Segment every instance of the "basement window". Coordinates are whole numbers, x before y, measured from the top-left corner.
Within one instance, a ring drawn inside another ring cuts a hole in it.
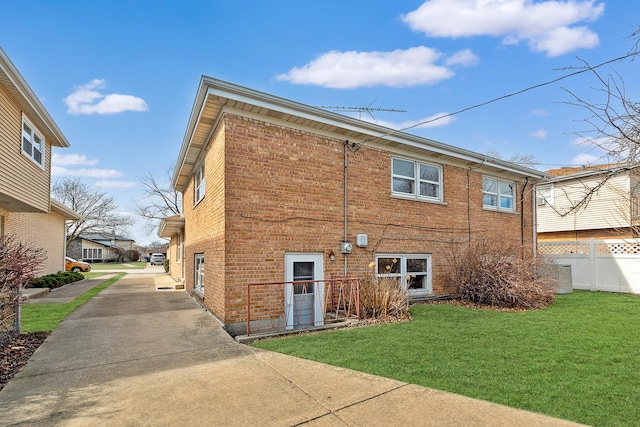
[[[406,289],[412,294],[427,294],[431,293],[431,254],[381,254],[376,257],[376,277],[389,277],[396,278],[401,284]]]

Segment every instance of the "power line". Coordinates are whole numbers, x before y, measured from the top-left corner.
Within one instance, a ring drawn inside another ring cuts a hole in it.
[[[639,55],[640,52],[634,50],[633,52],[627,54],[601,63],[594,66],[586,66],[582,69],[542,83],[531,86],[521,90],[497,97],[490,100],[467,107],[454,112],[441,115],[434,118],[417,123],[413,125],[384,134],[380,136],[363,141],[364,142],[368,142],[379,139],[423,125],[431,123],[438,120],[460,114],[473,109],[479,108],[498,101],[511,97],[542,87],[552,84],[557,82],[601,67],[605,65]]]

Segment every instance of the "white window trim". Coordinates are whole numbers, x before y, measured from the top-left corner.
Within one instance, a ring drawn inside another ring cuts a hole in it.
[[[543,184],[537,186],[536,196],[536,205],[540,207],[541,206],[545,206],[549,205],[553,206],[554,202],[554,184]],[[548,189],[548,196],[546,196],[541,192]]]
[[[205,194],[205,189],[206,185],[204,163],[197,168],[197,169],[194,175],[194,207],[204,198]]]
[[[182,242],[181,235],[180,231],[177,235],[176,240],[177,238],[176,245],[176,264],[180,264],[182,259]]]
[[[443,170],[442,165],[440,165],[424,162],[398,157],[392,157],[391,162],[391,194],[395,197],[442,203],[444,199],[443,180]],[[411,179],[408,177],[394,174],[393,165],[393,160],[398,160],[413,163],[414,167],[414,177],[412,178],[414,182],[414,189],[413,193],[397,192],[393,189],[394,178]],[[437,182],[420,179],[420,166],[422,165],[437,168],[439,173],[439,181]],[[420,182],[425,182],[438,185],[439,193],[439,197],[432,197],[420,195]]]
[[[26,157],[36,165],[40,168],[44,170],[46,162],[45,158],[46,156],[46,141],[43,135],[23,113],[22,119],[20,143],[21,151],[25,157]],[[24,134],[24,127],[25,123],[30,127],[33,133],[30,136],[30,141],[29,141],[32,145],[32,149],[37,144],[33,141],[34,135],[38,137],[41,141],[40,145],[41,157],[41,164],[34,158],[33,153],[29,153],[24,150],[23,142]]]
[[[515,181],[511,181],[498,178],[490,176],[482,176],[482,197],[483,209],[488,210],[511,213],[517,213],[517,185]],[[513,191],[512,196],[513,200],[512,204],[512,208],[504,208],[500,207],[500,183],[505,183],[513,186]],[[496,193],[489,193],[484,191],[484,180],[487,179],[496,180]],[[484,203],[484,194],[495,194],[497,197],[496,206],[486,205]]]
[[[376,277],[397,277],[401,282],[404,289],[407,289],[407,275],[412,273],[407,273],[407,259],[427,259],[426,283],[426,287],[421,289],[408,289],[411,296],[424,295],[432,295],[432,254],[377,254],[375,260],[375,267]],[[378,274],[378,262],[380,258],[396,258],[400,264],[400,272],[391,274]]]
[[[199,253],[194,255],[194,293],[200,297],[200,298],[204,299],[205,286],[204,285],[205,276],[204,267],[203,267],[201,272],[198,269],[198,259],[203,259],[203,263],[200,265],[204,265],[204,253]],[[202,281],[201,286],[198,286],[198,281],[199,273],[201,273]]]

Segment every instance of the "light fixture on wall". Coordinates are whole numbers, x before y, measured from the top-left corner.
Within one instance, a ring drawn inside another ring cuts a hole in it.
[[[335,252],[333,250],[329,250],[328,254],[329,258],[331,261],[335,261]]]

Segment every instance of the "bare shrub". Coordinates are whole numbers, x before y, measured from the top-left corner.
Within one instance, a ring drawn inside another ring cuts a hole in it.
[[[130,261],[134,262],[139,260],[140,259],[140,255],[138,251],[132,250],[127,250],[124,254],[124,261],[126,262],[130,262]]]
[[[557,278],[547,273],[552,270],[552,265],[546,258],[538,257],[518,245],[495,239],[477,240],[467,243],[453,244],[449,259],[450,275],[449,279],[461,300],[473,303],[498,307],[529,309],[541,308],[553,304]]]
[[[393,277],[376,277],[373,275],[367,275],[361,280],[360,295],[360,313],[363,318],[367,318],[383,320],[395,319],[402,320],[410,318],[409,305],[409,295],[407,290],[403,288],[399,280]]]
[[[0,341],[6,340],[7,334],[19,332],[18,306],[19,302],[19,290],[21,285],[26,286],[40,270],[46,255],[45,250],[38,248],[34,248],[17,240],[15,236],[8,235],[0,237]]]

